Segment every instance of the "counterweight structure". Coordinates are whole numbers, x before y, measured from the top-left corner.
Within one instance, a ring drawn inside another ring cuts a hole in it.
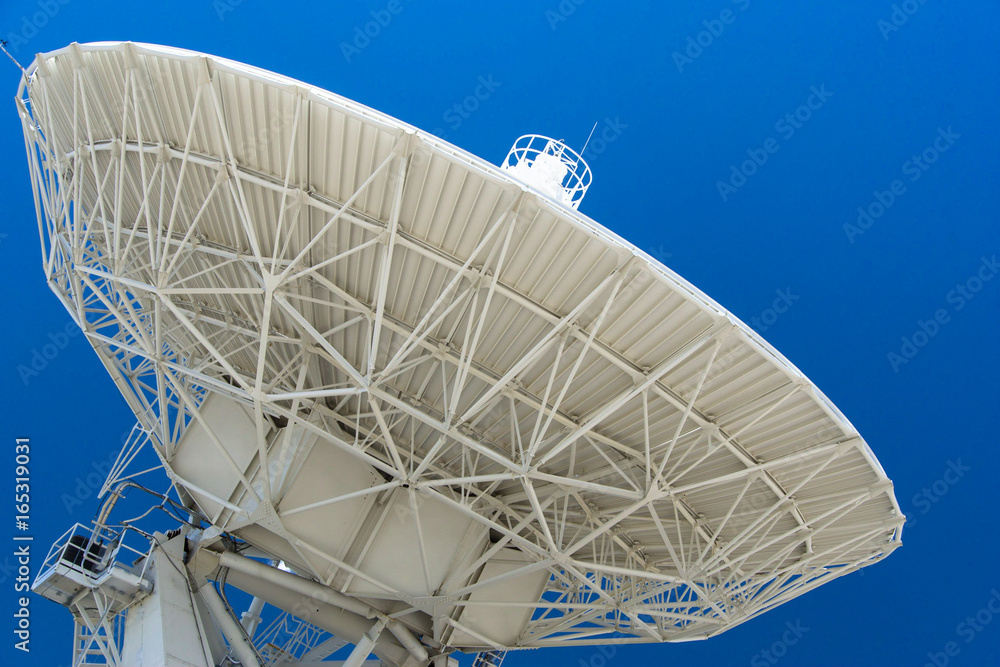
[[[199,529],[184,528],[183,565],[198,582],[222,579],[337,635],[393,664],[419,664],[456,650],[487,651],[581,644],[679,641],[708,638],[842,575],[881,560],[900,544],[903,518],[884,470],[854,427],[801,372],[734,316],[660,263],[575,210],[591,181],[587,164],[558,140],[526,136],[499,168],[391,117],[306,84],[231,61],[163,46],[97,42],[40,55],[26,71],[18,94],[47,278],[122,392],[182,502],[203,520]],[[196,609],[225,613],[208,592]],[[232,653],[242,649],[216,620]],[[320,600],[308,614],[295,600]]]

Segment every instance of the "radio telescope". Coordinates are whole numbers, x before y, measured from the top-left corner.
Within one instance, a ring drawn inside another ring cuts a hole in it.
[[[519,140],[499,168],[389,116],[306,84],[235,62],[179,49],[129,43],[93,43],[42,54],[24,71],[18,96],[48,283],[79,325],[138,419],[135,433],[104,487],[106,502],[92,527],[76,526],[56,543],[33,589],[69,607],[75,619],[74,664],[309,665],[353,643],[346,665],[360,665],[372,653],[386,665],[446,665],[454,651],[478,652],[478,664],[498,664],[507,650],[560,646],[697,640],[714,636],[833,579],[879,561],[900,545],[904,519],[883,468],[853,426],[802,373],[740,321],[666,267],[576,210],[592,179],[585,161],[559,140],[530,135]],[[126,556],[127,537],[109,519],[138,447],[152,447],[187,518]],[[255,597],[239,621],[226,600],[226,583]],[[265,603],[282,611],[275,623],[257,631]]]

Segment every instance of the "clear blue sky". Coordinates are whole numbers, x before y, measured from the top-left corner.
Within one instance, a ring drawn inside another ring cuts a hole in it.
[[[714,0],[683,8],[591,0],[502,3],[436,2],[414,0],[320,3],[219,0],[125,3],[84,0],[3,0],[0,25],[21,62],[74,41],[129,40],[169,44],[232,58],[313,83],[398,117],[497,163],[518,135],[535,132],[561,137],[579,148],[598,122],[589,157],[596,179],[580,211],[655,255],[758,330],[827,393],[864,435],[895,484],[900,504],[912,517],[904,532],[904,547],[876,567],[842,578],[707,642],[620,648],[609,658],[584,648],[510,654],[509,665],[773,665],[924,665],[1000,665],[1000,618],[987,607],[1000,585],[997,503],[1000,411],[1000,276],[992,263],[1000,253],[1000,137],[995,126],[1000,115],[1000,7],[995,0],[900,2],[809,3]],[[0,537],[0,652],[2,664],[68,665],[71,615],[39,597],[32,604],[35,634],[27,664],[13,655],[10,612],[14,606],[11,529],[14,437],[29,435],[34,445],[32,526],[36,567],[49,544],[75,521],[89,522],[98,503],[92,496],[68,511],[62,494],[88,495],[86,475],[107,458],[134,420],[82,336],[59,337],[70,319],[44,283],[21,131],[13,103],[19,72],[0,61],[0,83],[10,96],[0,119],[0,190],[4,207],[0,238],[6,317],[0,330],[3,420],[0,497],[7,499]],[[18,372],[52,338],[65,346],[36,376]],[[366,44],[357,34],[373,16],[392,17]],[[780,292],[792,303],[783,314],[769,312]],[[768,653],[785,635],[796,642]]]

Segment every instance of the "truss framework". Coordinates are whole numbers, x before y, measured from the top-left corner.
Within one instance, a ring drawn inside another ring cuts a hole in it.
[[[292,543],[410,605],[396,616],[430,610],[438,624],[480,638],[483,649],[681,640],[715,635],[813,588],[885,557],[900,543],[903,520],[887,478],[856,431],[802,375],[724,310],[610,234],[442,143],[355,104],[226,61],[123,44],[70,48],[38,58],[26,75],[17,101],[26,138],[46,276],[116,382],[178,489],[219,503],[218,522],[250,514],[230,497],[216,497],[170,468],[178,443],[210,391],[231,396],[252,407],[261,467],[281,466],[292,426],[300,426],[376,468],[386,480],[377,490],[408,489],[426,573],[419,499],[430,496],[489,528],[496,538],[482,555],[429,598],[415,599],[297,535]],[[558,235],[590,234],[604,248],[557,300],[514,279],[514,266],[549,264],[530,240],[544,217],[563,225],[543,243],[560,247]],[[327,149],[358,167],[349,186],[325,193],[306,172],[321,149],[307,140],[322,106],[357,124],[358,140]],[[422,228],[425,218],[447,230],[460,214],[443,215],[447,175],[479,183],[478,230],[459,253]],[[245,146],[261,133],[241,125],[230,80],[244,81],[276,97],[286,122],[257,148],[275,153],[266,165]],[[461,609],[472,606],[532,610],[515,644],[504,644],[462,623]],[[277,521],[355,497],[344,493],[304,506],[286,507],[268,475],[257,487],[217,438],[211,443],[240,482],[242,494],[277,507]],[[472,603],[474,591],[539,569],[549,576],[540,599]],[[665,346],[623,343],[657,293],[670,295],[674,316],[661,322]],[[504,547],[515,547],[530,558],[523,567],[493,579],[475,580],[473,574]],[[316,425],[326,420],[353,437],[346,444]],[[277,422],[285,423],[285,441],[274,447],[267,436]],[[190,100],[186,116],[168,98]]]

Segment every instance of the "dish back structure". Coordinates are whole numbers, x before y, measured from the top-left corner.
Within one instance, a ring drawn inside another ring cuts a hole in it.
[[[394,618],[435,646],[470,650],[700,639],[717,634],[816,587],[886,557],[899,544],[903,519],[887,476],[858,432],[807,378],[738,319],[660,263],[575,210],[579,198],[519,181],[517,165],[501,169],[413,127],[337,95],[256,68],[189,51],[129,43],[96,43],[40,54],[24,75],[18,97],[36,203],[45,274],[138,418],[181,497],[220,529],[252,544],[299,574]],[[590,171],[581,165],[574,192],[589,185]]]

